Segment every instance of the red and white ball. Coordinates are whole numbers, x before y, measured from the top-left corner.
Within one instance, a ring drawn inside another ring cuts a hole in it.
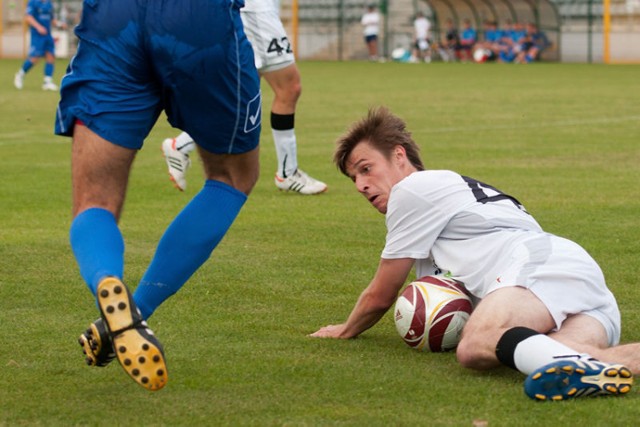
[[[398,298],[395,305],[395,323],[399,334],[410,347],[422,351],[441,352],[454,349],[458,344],[463,329],[473,309],[471,300],[465,291],[462,283],[453,279],[437,276],[426,276],[409,284],[403,291]]]
[[[483,63],[487,61],[490,57],[491,55],[491,51],[487,49],[481,48],[477,48],[473,53],[473,57],[475,62],[479,63]]]

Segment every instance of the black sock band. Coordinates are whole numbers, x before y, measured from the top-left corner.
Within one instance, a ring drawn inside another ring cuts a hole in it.
[[[294,128],[294,114],[290,114],[284,115],[271,112],[271,128],[275,130],[290,130]]]
[[[537,331],[524,327],[513,327],[504,333],[498,342],[495,352],[498,359],[502,364],[517,370],[514,359],[514,353],[518,344],[528,338],[535,335],[540,335]]]

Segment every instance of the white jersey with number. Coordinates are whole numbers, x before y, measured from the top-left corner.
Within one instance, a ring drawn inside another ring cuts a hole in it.
[[[433,273],[438,269],[463,282],[471,294],[480,299],[496,289],[509,286],[521,286],[530,289],[549,308],[558,328],[569,315],[579,313],[587,314],[601,321],[607,331],[611,345],[618,342],[620,333],[620,316],[615,299],[607,288],[602,271],[586,251],[574,242],[546,233],[517,200],[488,185],[450,171],[421,171],[412,174],[397,184],[391,191],[386,217],[387,235],[382,259],[414,258],[417,278]]]
[[[245,7],[241,9],[241,15],[246,35],[253,48],[256,68],[262,73],[280,69],[295,63],[295,57],[288,37],[279,16],[279,1],[267,0],[245,0]]]

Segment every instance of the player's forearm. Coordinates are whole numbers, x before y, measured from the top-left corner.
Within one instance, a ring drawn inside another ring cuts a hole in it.
[[[31,15],[27,15],[25,19],[28,25],[32,27],[38,31],[39,32],[42,30],[44,30],[44,27],[38,23],[36,19]]]
[[[344,325],[344,329],[341,338],[352,338],[357,336],[368,329],[374,326],[384,315],[390,306],[385,302],[378,301],[375,297],[367,293],[363,293],[358,300],[352,312]]]

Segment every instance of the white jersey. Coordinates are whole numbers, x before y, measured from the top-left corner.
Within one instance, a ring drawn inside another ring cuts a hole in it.
[[[607,331],[611,345],[620,339],[620,316],[614,297],[607,288],[602,272],[596,262],[576,243],[544,232],[536,221],[517,200],[488,185],[450,171],[423,171],[413,173],[392,188],[386,215],[387,237],[381,257],[385,259],[411,258],[416,260],[415,265],[417,277],[443,272],[464,283],[469,292],[478,299],[501,287],[520,286],[530,289],[549,308],[558,328],[569,314],[586,313],[601,321]],[[565,298],[570,291],[572,298]]]
[[[418,17],[414,22],[414,26],[415,36],[417,40],[427,40],[431,25],[429,20],[425,17]]]
[[[363,27],[363,32],[364,36],[378,35],[379,31],[380,20],[380,16],[378,12],[374,11],[375,12],[368,12],[363,15],[361,19],[361,24]]]

